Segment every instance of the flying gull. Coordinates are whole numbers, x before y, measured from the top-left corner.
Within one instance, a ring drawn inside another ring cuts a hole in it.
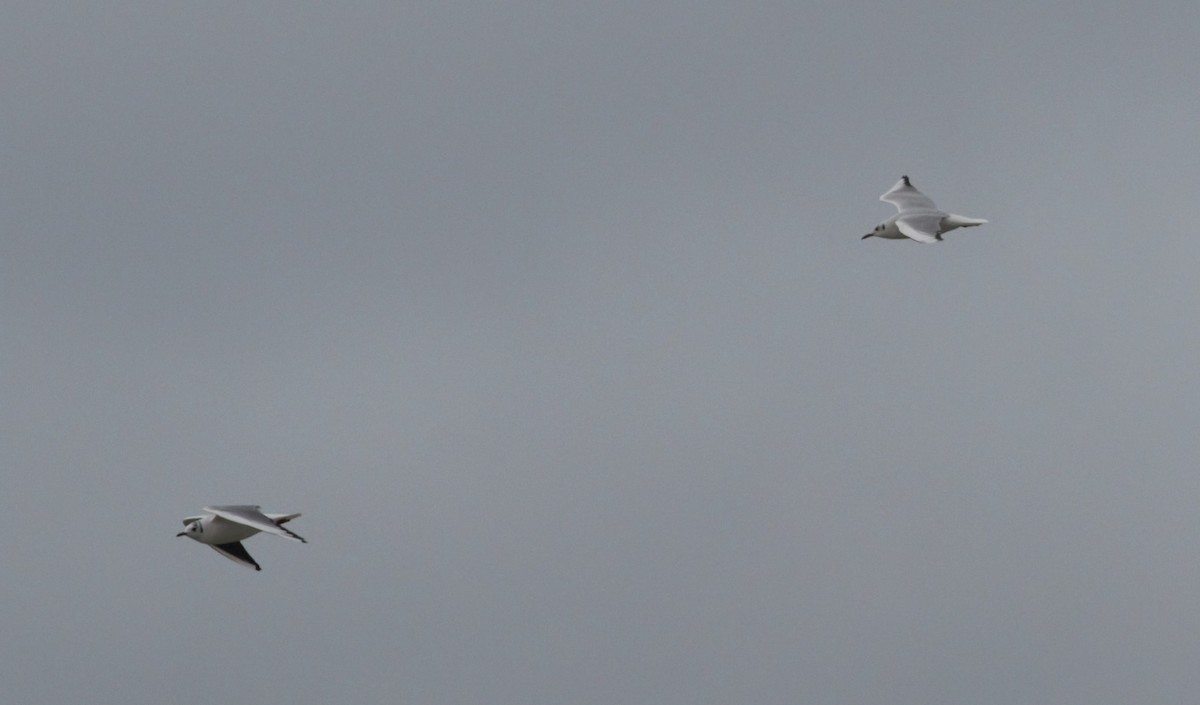
[[[285,514],[263,514],[258,505],[227,505],[204,507],[205,515],[193,516],[184,519],[185,530],[176,536],[185,536],[211,547],[222,555],[242,565],[261,570],[259,565],[242,546],[241,541],[263,531],[307,544],[305,539],[281,525],[298,517],[301,513]]]
[[[924,243],[934,243],[942,240],[942,234],[956,228],[978,226],[989,221],[948,213],[937,209],[931,199],[912,186],[908,176],[902,176],[901,180],[886,193],[881,196],[880,200],[895,205],[899,212],[862,238],[877,237],[887,239],[910,239]]]

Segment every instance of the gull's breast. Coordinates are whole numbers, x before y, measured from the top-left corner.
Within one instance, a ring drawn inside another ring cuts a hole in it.
[[[220,517],[212,516],[202,520],[203,531],[198,538],[204,543],[208,544],[217,545],[241,541],[260,532],[257,529],[226,520]]]

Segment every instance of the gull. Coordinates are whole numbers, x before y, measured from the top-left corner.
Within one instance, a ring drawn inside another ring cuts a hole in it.
[[[301,516],[300,513],[286,514],[263,514],[257,505],[204,506],[205,515],[193,516],[182,519],[186,529],[176,537],[185,536],[211,547],[222,555],[242,565],[261,571],[260,567],[239,542],[261,532],[267,532],[307,544],[305,539],[283,527],[284,523]]]
[[[862,238],[909,239],[924,243],[934,243],[942,240],[942,234],[956,228],[977,226],[989,222],[983,219],[971,218],[938,210],[930,199],[913,186],[906,174],[886,193],[881,196],[880,200],[895,205],[900,212],[877,227]]]

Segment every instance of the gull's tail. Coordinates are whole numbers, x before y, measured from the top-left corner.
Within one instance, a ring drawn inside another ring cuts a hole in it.
[[[972,218],[954,214],[950,214],[942,219],[942,224],[943,232],[960,227],[971,227],[981,225],[989,222],[984,219]]]

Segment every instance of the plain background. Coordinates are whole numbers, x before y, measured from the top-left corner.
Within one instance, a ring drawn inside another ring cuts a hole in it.
[[[0,33],[0,361],[2,365],[0,679],[11,703],[596,703],[1124,704],[1189,702],[1199,688],[1197,366],[1200,7],[1195,3],[639,2],[6,3]],[[307,546],[263,535],[246,543],[264,571],[250,572],[175,534],[182,518],[219,502],[304,514],[292,524]],[[895,211],[876,199],[905,173],[942,208],[991,221],[934,245],[858,239]]]

